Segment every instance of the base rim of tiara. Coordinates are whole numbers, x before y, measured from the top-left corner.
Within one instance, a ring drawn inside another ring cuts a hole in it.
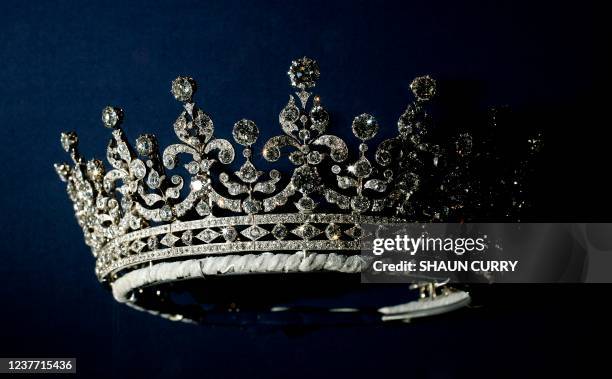
[[[117,301],[133,308],[175,321],[195,323],[244,324],[260,323],[281,324],[301,323],[324,324],[354,324],[396,321],[407,322],[416,318],[441,314],[462,308],[471,302],[469,293],[447,288],[431,298],[419,296],[417,291],[409,291],[410,285],[391,285],[400,290],[397,303],[384,303],[383,307],[367,305],[348,307],[340,301],[320,307],[286,306],[282,302],[278,303],[262,301],[261,297],[277,292],[291,293],[301,299],[305,294],[300,292],[318,289],[326,298],[334,293],[338,295],[343,289],[352,288],[361,291],[378,288],[359,283],[359,275],[363,262],[359,256],[349,256],[332,253],[310,253],[296,252],[292,254],[280,253],[267,253],[200,258],[177,262],[161,262],[129,272],[115,280],[111,285],[113,295]],[[264,307],[254,312],[238,302],[236,308],[232,309],[234,302],[228,300],[227,304],[216,304],[214,310],[202,310],[196,303],[188,307],[174,306],[173,301],[165,296],[175,288],[195,289],[194,279],[205,285],[227,278],[222,287],[206,287],[209,294],[229,285],[240,287],[239,292],[244,292],[244,286],[252,287],[265,276],[272,287],[255,293],[259,306],[264,303]],[[301,281],[296,285],[295,278],[299,276]]]
[[[161,262],[128,272],[111,283],[112,293],[116,300],[122,303],[129,302],[132,291],[141,287],[166,282],[220,275],[263,273],[286,273],[326,271],[346,273],[360,273],[363,267],[363,259],[358,255],[349,256],[333,253],[307,253],[300,251],[292,254],[270,252],[255,254],[216,256],[172,262]]]

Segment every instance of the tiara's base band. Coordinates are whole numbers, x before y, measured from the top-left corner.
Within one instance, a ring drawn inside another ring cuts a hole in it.
[[[112,283],[113,295],[118,301],[139,309],[173,320],[189,322],[228,324],[305,324],[347,324],[376,323],[384,321],[408,321],[415,318],[448,312],[463,307],[471,300],[467,292],[446,289],[435,296],[419,297],[419,291],[409,291],[409,286],[392,286],[397,295],[382,301],[372,287],[360,284],[358,275],[361,265],[359,256],[345,256],[333,253],[312,253],[305,255],[299,252],[292,254],[279,254],[267,253],[236,256],[208,257],[177,262],[161,262],[126,273]]]
[[[281,251],[286,252],[305,251],[337,251],[346,254],[355,254],[360,248],[359,239],[345,234],[359,224],[390,224],[399,222],[396,218],[345,214],[312,214],[288,213],[222,217],[209,217],[193,221],[179,222],[144,229],[125,234],[114,239],[100,251],[97,264],[97,275],[101,279],[113,273],[145,263],[183,258],[187,259],[206,255],[245,254],[250,252]],[[287,229],[287,234],[291,229],[306,225],[318,228],[317,234],[310,239],[301,239],[296,236],[276,239],[272,235],[274,226],[283,224]],[[222,232],[227,227],[233,228],[241,240],[223,241]],[[332,223],[345,235],[338,235],[331,239],[327,238],[323,230]],[[191,234],[189,245],[185,245],[180,237],[186,232]],[[156,240],[155,248],[151,249],[148,243],[152,237]],[[162,241],[169,237],[170,246],[163,246]],[[209,238],[205,241],[198,238],[202,233]],[[254,231],[260,234],[256,238],[249,235]]]

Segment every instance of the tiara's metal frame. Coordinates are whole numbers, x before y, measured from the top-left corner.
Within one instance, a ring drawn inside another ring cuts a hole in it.
[[[368,141],[377,134],[380,125],[372,115],[364,114],[354,117],[351,130],[359,142],[351,159],[349,145],[343,139],[327,132],[331,119],[320,98],[311,92],[320,76],[318,63],[306,57],[292,62],[288,74],[295,92],[280,113],[279,122],[283,133],[266,141],[261,154],[266,161],[275,162],[285,155],[294,167],[286,175],[275,169],[265,172],[255,165],[253,148],[260,133],[255,122],[245,119],[235,122],[232,134],[236,143],[242,146],[242,163],[236,172],[229,166],[236,158],[236,149],[229,141],[215,137],[212,118],[192,102],[197,86],[193,79],[181,76],[173,81],[171,92],[184,107],[173,126],[179,142],[160,151],[155,136],[148,134],[140,135],[132,148],[122,128],[123,110],[110,106],[103,109],[101,122],[113,132],[107,150],[108,171],[101,160],[85,160],[78,150],[78,138],[75,132],[61,133],[61,143],[73,162],[56,164],[55,168],[61,179],[67,183],[67,190],[87,244],[96,258],[96,273],[99,279],[115,287],[129,288],[117,298],[125,302],[128,294],[139,289],[139,284],[127,281],[129,277],[148,274],[147,270],[178,262],[186,263],[167,276],[173,280],[184,277],[187,263],[194,259],[206,260],[215,275],[230,271],[249,272],[326,271],[359,272],[360,268],[354,257],[358,253],[363,224],[387,224],[415,221],[437,221],[462,208],[474,190],[457,162],[465,159],[468,170],[473,143],[470,133],[461,133],[451,146],[441,147],[428,138],[431,120],[425,108],[436,92],[436,82],[429,76],[417,77],[410,86],[415,98],[399,118],[397,135],[382,142],[370,153]],[[429,289],[430,303],[383,310],[389,312],[388,318],[404,319],[446,311],[465,304],[469,297],[438,291],[431,285],[421,285],[421,293]],[[449,158],[451,164],[436,189],[448,202],[429,202],[427,197],[416,198],[423,182],[436,173],[440,161]],[[521,193],[519,181],[513,177],[509,182],[517,193]],[[523,206],[523,200],[513,198],[512,207],[518,209]],[[239,259],[240,271],[228,263]],[[539,140],[530,138],[529,142],[536,149]],[[205,269],[191,265],[191,270]],[[198,276],[205,272],[189,272]]]
[[[180,143],[167,146],[160,155],[155,137],[147,134],[138,137],[133,149],[120,126],[124,112],[118,108],[106,107],[101,114],[104,125],[113,130],[106,157],[112,167],[108,172],[100,160],[85,161],[77,150],[76,133],[62,133],[62,146],[72,156],[73,164],[56,164],[56,171],[68,185],[68,193],[74,203],[76,216],[84,232],[86,241],[97,258],[96,273],[101,280],[142,263],[189,256],[272,251],[342,251],[348,254],[357,252],[362,223],[390,223],[402,221],[403,204],[418,186],[416,173],[395,172],[392,158],[397,146],[410,142],[420,152],[435,161],[441,153],[439,147],[421,140],[421,131],[427,118],[422,105],[435,94],[435,82],[428,76],[416,78],[412,85],[416,101],[410,105],[398,123],[400,134],[379,144],[372,161],[368,156],[368,142],[377,132],[380,126],[373,116],[365,114],[355,117],[352,126],[353,133],[360,141],[356,160],[349,161],[349,149],[344,140],[327,132],[330,118],[319,97],[310,92],[319,76],[318,64],[307,57],[293,62],[288,74],[296,90],[278,117],[283,134],[269,139],[263,146],[263,157],[270,162],[278,161],[282,154],[281,149],[291,149],[288,159],[295,167],[281,186],[281,173],[274,169],[266,173],[254,166],[252,146],[260,133],[254,122],[244,119],[234,124],[233,139],[243,147],[244,162],[235,173],[226,171],[236,154],[233,145],[227,140],[215,138],[212,119],[191,101],[196,90],[195,80],[181,76],[172,82],[172,93],[185,107],[173,126]],[[179,167],[179,158],[188,157],[184,165],[188,178],[171,173]],[[325,178],[335,178],[333,184]]]

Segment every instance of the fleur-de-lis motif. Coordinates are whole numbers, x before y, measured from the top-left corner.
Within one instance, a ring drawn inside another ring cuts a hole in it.
[[[193,79],[186,77],[177,77],[172,84],[172,92],[177,100],[183,102],[184,109],[174,124],[174,129],[177,136],[183,143],[170,145],[163,151],[163,164],[168,169],[172,169],[177,165],[179,155],[184,154],[190,155],[192,159],[184,166],[191,175],[189,194],[184,199],[173,206],[173,212],[177,218],[182,216],[195,206],[198,213],[203,216],[211,214],[211,206],[214,201],[218,206],[236,211],[237,207],[235,202],[224,198],[215,192],[210,185],[210,169],[217,161],[223,164],[230,164],[234,158],[234,149],[230,142],[224,139],[217,139],[213,137],[214,128],[212,119],[192,102],[192,98],[196,90],[196,85]],[[217,159],[209,158],[211,152],[217,151]],[[183,180],[178,177],[176,181]]]
[[[422,76],[415,79],[410,86],[416,100],[409,105],[398,121],[398,136],[383,141],[378,147],[375,157],[377,163],[384,167],[390,167],[386,172],[389,176],[396,172],[388,195],[385,199],[384,207],[393,207],[398,214],[406,216],[414,216],[414,211],[412,195],[419,189],[424,175],[433,175],[432,170],[437,167],[442,153],[439,146],[428,142],[428,135],[431,128],[430,119],[423,106],[436,94],[436,83],[430,76]],[[383,204],[379,204],[382,208]]]
[[[250,120],[243,119],[235,123],[232,134],[236,142],[244,146],[243,155],[245,161],[237,172],[233,173],[242,183],[232,181],[227,173],[220,174],[220,181],[226,188],[229,194],[234,196],[244,194],[248,194],[247,198],[242,201],[241,206],[243,211],[248,214],[252,214],[260,212],[262,208],[262,201],[253,196],[254,192],[266,194],[273,193],[276,189],[276,184],[280,179],[280,174],[276,169],[269,172],[270,179],[265,181],[258,181],[264,172],[257,170],[251,159],[252,155],[252,144],[254,144],[259,134],[259,130],[254,122]]]
[[[344,190],[351,189],[355,190],[355,195],[342,199],[343,203],[346,207],[349,198],[351,210],[357,213],[364,213],[371,209],[379,210],[385,200],[381,199],[373,199],[363,194],[364,190],[368,190],[378,193],[385,192],[393,176],[391,170],[385,170],[384,175],[384,179],[375,178],[377,171],[365,154],[369,150],[366,141],[374,137],[378,131],[379,127],[378,123],[374,117],[368,114],[363,114],[354,118],[352,125],[353,134],[362,141],[359,146],[359,155],[357,160],[352,163],[346,168],[347,174],[343,174],[340,166],[336,165],[332,167],[332,171],[336,176],[338,187]]]
[[[279,122],[285,135],[273,137],[264,144],[263,155],[269,162],[277,161],[281,155],[281,148],[290,147],[295,148],[289,155],[289,160],[298,167],[294,170],[290,183],[279,193],[270,198],[264,200],[264,210],[270,211],[277,207],[285,204],[288,198],[297,191],[301,193],[303,197],[295,204],[300,211],[309,212],[316,206],[316,202],[310,198],[309,194],[315,192],[323,192],[319,185],[321,180],[317,167],[328,155],[334,162],[342,162],[348,157],[348,149],[343,140],[336,136],[324,133],[329,123],[329,114],[322,104],[319,96],[313,96],[311,109],[306,109],[312,94],[305,89],[316,86],[316,81],[319,77],[319,69],[316,62],[306,57],[293,62],[288,73],[293,87],[300,90],[295,94],[299,100],[301,107],[297,105],[295,97],[291,94],[288,103],[279,114]],[[329,150],[329,154],[319,148],[324,147]]]

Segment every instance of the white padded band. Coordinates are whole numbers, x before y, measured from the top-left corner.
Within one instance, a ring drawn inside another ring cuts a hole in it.
[[[175,262],[163,262],[132,271],[117,279],[111,284],[113,295],[117,301],[124,303],[134,308],[175,321],[193,322],[181,315],[161,313],[155,310],[145,309],[130,301],[128,297],[135,290],[143,286],[214,275],[261,273],[278,273],[328,271],[347,273],[360,273],[365,264],[362,258],[358,255],[347,256],[334,253],[311,253],[297,252],[293,254],[276,254],[267,252],[259,254],[216,256]],[[396,320],[407,322],[414,318],[428,316],[447,312],[468,305],[471,299],[467,292],[457,291],[446,295],[435,298],[409,302],[387,307],[380,308],[381,321],[391,321]],[[349,309],[354,313],[358,309]]]
[[[347,273],[360,273],[364,263],[359,255],[346,256],[334,253],[311,253],[297,252],[293,254],[276,254],[267,252],[259,254],[216,256],[177,262],[163,262],[132,271],[115,280],[112,284],[113,295],[117,301],[124,303],[129,302],[128,297],[132,291],[140,287],[156,283],[170,282],[178,280],[202,277],[210,275],[259,273],[278,273],[299,272],[332,271]]]

